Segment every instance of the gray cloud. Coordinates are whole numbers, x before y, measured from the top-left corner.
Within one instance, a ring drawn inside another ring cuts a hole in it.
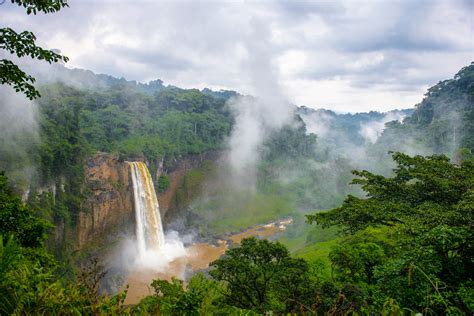
[[[118,57],[124,60],[144,65],[150,68],[150,66],[159,70],[164,69],[175,71],[181,71],[185,69],[189,68],[193,66],[191,62],[183,58],[173,56],[160,51],[151,51],[147,50],[145,51],[138,48],[134,49],[126,47],[115,45],[110,45],[109,49],[115,52]]]
[[[59,48],[71,58],[69,65],[140,81],[160,78],[176,86],[226,88],[238,90],[245,94],[253,93],[256,86],[248,76],[247,61],[254,52],[246,41],[252,35],[254,21],[266,26],[269,32],[260,34],[257,42],[269,42],[271,49],[267,54],[283,93],[291,102],[308,104],[317,107],[322,105],[344,111],[361,111],[369,105],[381,110],[397,107],[407,107],[419,102],[426,87],[451,76],[460,68],[473,60],[473,2],[460,0],[446,1],[254,1],[78,1],[70,2],[70,7],[54,14],[27,16],[22,9],[9,3],[0,6],[1,24],[10,26],[18,30],[29,29],[34,31],[40,44],[50,48]]]
[[[283,0],[281,1],[276,1],[276,9],[280,11],[284,14],[292,15],[298,17],[304,17],[310,15],[319,15],[328,20],[332,20],[332,18],[340,15],[345,9],[341,2],[331,1],[328,0],[324,1],[300,0],[300,1]]]

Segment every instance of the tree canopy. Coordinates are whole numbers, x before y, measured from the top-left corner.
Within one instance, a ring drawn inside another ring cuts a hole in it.
[[[401,153],[394,153],[393,158],[397,164],[392,177],[386,177],[366,171],[353,171],[359,177],[352,182],[361,185],[366,194],[364,198],[348,196],[341,206],[329,211],[307,216],[309,222],[315,222],[326,227],[337,225],[346,234],[345,241],[331,252],[330,258],[339,275],[352,282],[362,282],[371,287],[373,301],[393,298],[402,306],[414,310],[433,311],[437,313],[448,312],[466,312],[473,309],[472,301],[468,298],[472,293],[474,250],[474,165],[472,160],[465,160],[453,165],[447,157],[440,155],[411,157]],[[374,239],[357,240],[355,236],[377,227],[381,229],[390,229],[388,236],[392,243],[388,248]]]
[[[284,312],[295,312],[305,305],[311,289],[309,285],[309,268],[306,262],[301,259],[292,258],[286,248],[278,242],[270,242],[266,240],[258,240],[254,238],[248,238],[243,240],[239,247],[228,250],[223,257],[211,263],[210,275],[217,280],[224,281],[227,286],[226,300],[229,305],[262,313],[269,310]]]

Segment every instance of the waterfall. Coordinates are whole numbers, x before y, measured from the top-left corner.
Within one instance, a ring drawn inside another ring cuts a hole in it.
[[[144,162],[127,162],[130,166],[134,195],[134,202],[136,222],[136,234],[138,245],[138,252],[143,255],[148,250],[158,250],[165,242],[158,202],[154,188],[152,179],[147,167]]]

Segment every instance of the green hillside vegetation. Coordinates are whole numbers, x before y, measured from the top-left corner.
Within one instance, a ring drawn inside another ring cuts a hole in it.
[[[474,135],[472,128],[472,119],[471,115],[474,108],[473,91],[474,65],[472,64],[458,71],[453,79],[444,81],[429,89],[423,101],[417,105],[412,116],[408,116],[402,123],[396,121],[388,122],[384,131],[375,144],[366,144],[367,159],[370,163],[363,166],[374,172],[379,172],[387,176],[393,175],[391,169],[395,167],[387,158],[387,153],[391,151],[403,150],[408,152],[437,153],[441,152],[446,153],[457,163],[471,159],[472,153],[469,141]],[[323,263],[323,271],[327,272],[330,267],[328,253],[342,240],[332,238],[328,240],[311,239],[312,234],[309,230],[297,226],[298,237],[293,239],[285,236],[291,234],[291,226],[280,240],[292,250],[295,255],[300,256],[312,262]],[[382,237],[390,232],[391,228],[381,230]],[[457,133],[456,143],[454,143],[454,127]],[[319,207],[315,209],[326,209]]]
[[[472,312],[472,244],[474,237],[471,225],[473,214],[474,162],[472,158],[457,165],[451,164],[445,156],[412,157],[397,152],[393,157],[397,164],[394,177],[388,178],[365,171],[357,171],[355,183],[360,184],[367,194],[367,198],[359,198],[349,195],[341,206],[330,211],[308,216],[310,222],[316,221],[325,227],[335,225],[341,229],[342,234],[329,250],[322,248],[321,253],[326,253],[332,268],[329,272],[322,267],[323,262],[309,262],[291,256],[282,243],[245,239],[241,245],[226,252],[225,256],[211,264],[210,278],[200,275],[194,276],[186,287],[178,280],[172,282],[157,280],[151,284],[157,293],[145,299],[138,305],[125,308],[122,303],[125,292],[111,298],[101,297],[94,286],[92,275],[101,277],[100,267],[93,265],[69,278],[61,277],[60,265],[42,248],[48,224],[34,216],[8,188],[5,176],[1,177],[1,233],[2,237],[0,263],[0,287],[3,313],[21,312],[68,313],[146,313],[160,312],[166,314],[241,313],[245,311],[258,314],[269,311],[277,313],[367,313],[384,311],[396,315],[406,311],[437,314],[448,313],[462,314]]]
[[[19,193],[30,187],[30,205],[42,204],[42,208],[48,204],[53,208],[47,211],[48,218],[74,226],[78,214],[81,209],[81,202],[85,197],[83,167],[86,158],[97,151],[114,152],[119,154],[122,159],[146,159],[153,166],[166,156],[165,163],[171,162],[180,156],[199,153],[223,148],[223,138],[229,134],[232,119],[225,105],[225,100],[208,96],[196,90],[184,90],[176,88],[164,88],[151,96],[137,89],[114,87],[109,89],[81,90],[58,83],[40,87],[42,98],[38,100],[40,120],[39,137],[33,138],[28,134],[18,134],[16,138],[2,139],[4,145],[0,150],[0,168],[6,171]],[[57,193],[53,204],[50,196],[36,196],[39,188],[64,188]],[[28,173],[27,165],[36,173]]]
[[[121,159],[146,159],[153,170],[163,159],[166,168],[187,155],[223,150],[233,125],[233,114],[225,103],[235,92],[187,89],[165,86],[158,80],[147,85],[80,72],[88,81],[76,88],[60,83],[48,83],[40,88],[39,111],[39,136],[26,131],[1,140],[0,166],[10,178],[0,175],[0,285],[3,313],[29,314],[39,311],[46,314],[154,313],[171,314],[259,314],[269,311],[276,313],[389,313],[460,314],[473,312],[472,248],[473,172],[472,143],[473,64],[460,71],[455,77],[431,88],[412,116],[401,122],[391,121],[375,144],[364,142],[353,131],[364,121],[382,115],[375,113],[333,117],[339,123],[352,121],[346,132],[357,137],[346,144],[360,146],[366,154],[366,170],[351,173],[361,162],[336,155],[323,138],[308,132],[296,110],[293,122],[272,134],[260,148],[254,188],[239,188],[222,180],[231,175],[220,163],[209,162],[186,172],[174,198],[174,206],[202,236],[212,237],[291,216],[295,222],[273,242],[248,239],[213,264],[208,276],[196,275],[189,282],[156,280],[152,285],[156,293],[135,306],[123,307],[124,292],[112,297],[104,297],[98,291],[102,269],[96,262],[80,270],[68,261],[72,241],[65,232],[62,242],[48,238],[55,224],[72,233],[88,190],[84,185],[83,169],[86,158],[98,151],[117,153]],[[388,151],[399,151],[433,153],[447,153],[451,159],[441,155],[413,156]],[[166,190],[170,180],[163,174],[158,191]],[[24,204],[18,196],[28,188],[30,193]]]
[[[120,313],[124,310],[123,306],[124,292],[112,297],[99,298],[97,284],[93,281],[101,272],[100,267],[90,268],[94,273],[86,274],[87,270],[78,272],[69,278],[65,277],[67,269],[66,262],[58,262],[44,247],[48,231],[52,227],[50,223],[34,215],[32,211],[22,203],[19,197],[15,196],[7,183],[7,178],[0,172],[0,313],[5,315],[36,314],[65,314],[72,315],[110,313]]]
[[[472,124],[474,116],[474,62],[469,65],[463,68],[451,79],[442,81],[428,89],[422,102],[416,105],[413,114],[405,119],[403,123],[391,122],[378,141],[378,149],[383,150],[387,148],[394,150],[402,150],[403,144],[396,145],[400,139],[406,139],[405,143],[411,140],[414,145],[431,149],[435,153],[452,153],[459,148],[467,148],[474,152],[474,129]]]
[[[446,156],[412,157],[396,152],[393,157],[397,165],[394,176],[388,178],[365,171],[354,172],[358,177],[353,183],[360,184],[368,196],[364,198],[347,197],[341,206],[330,211],[308,216],[309,222],[319,222],[324,228],[335,225],[342,230],[337,240],[322,241],[312,249],[330,263],[330,271],[326,270],[322,261],[310,262],[292,257],[282,244],[253,238],[243,240],[241,246],[228,250],[224,256],[211,264],[210,279],[198,274],[192,279],[187,289],[177,280],[171,282],[160,280],[152,282],[157,294],[143,300],[135,309],[139,311],[186,314],[213,313],[250,313],[263,314],[271,311],[278,314],[293,313],[326,314],[368,314],[375,313],[402,315],[407,313],[438,314],[469,314],[474,308],[472,297],[472,242],[474,237],[471,224],[473,214],[474,166],[472,158],[457,165],[450,164]]]
[[[261,149],[262,160],[257,167],[256,181],[255,187],[249,188],[244,184],[227,181],[234,175],[224,166],[216,165],[205,170],[206,175],[199,174],[202,169],[190,172],[188,182],[195,178],[199,179],[202,187],[198,195],[194,194],[189,210],[196,215],[195,223],[204,233],[212,235],[219,235],[231,232],[236,232],[254,225],[267,223],[283,217],[289,216],[302,219],[304,214],[309,210],[335,207],[340,202],[348,192],[356,192],[347,185],[351,178],[351,166],[347,161],[342,159],[331,162],[319,162],[316,152],[317,142],[316,136],[312,134],[307,134],[305,126],[297,115],[295,119],[297,125],[289,125],[283,128],[264,143]],[[183,190],[180,196],[190,196],[190,192],[197,192],[195,188],[187,191]],[[294,222],[304,231],[304,220]]]

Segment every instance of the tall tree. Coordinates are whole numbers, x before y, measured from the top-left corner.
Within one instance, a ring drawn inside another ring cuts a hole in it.
[[[242,240],[240,247],[233,248],[227,251],[223,257],[211,263],[210,275],[216,280],[223,281],[227,284],[227,292],[225,292],[226,302],[230,305],[263,313],[267,311],[285,312],[285,313],[298,311],[300,307],[305,305],[304,299],[310,296],[311,286],[307,282],[309,278],[309,269],[307,263],[301,259],[291,258],[289,252],[281,243],[264,240],[258,240],[252,237]]]

